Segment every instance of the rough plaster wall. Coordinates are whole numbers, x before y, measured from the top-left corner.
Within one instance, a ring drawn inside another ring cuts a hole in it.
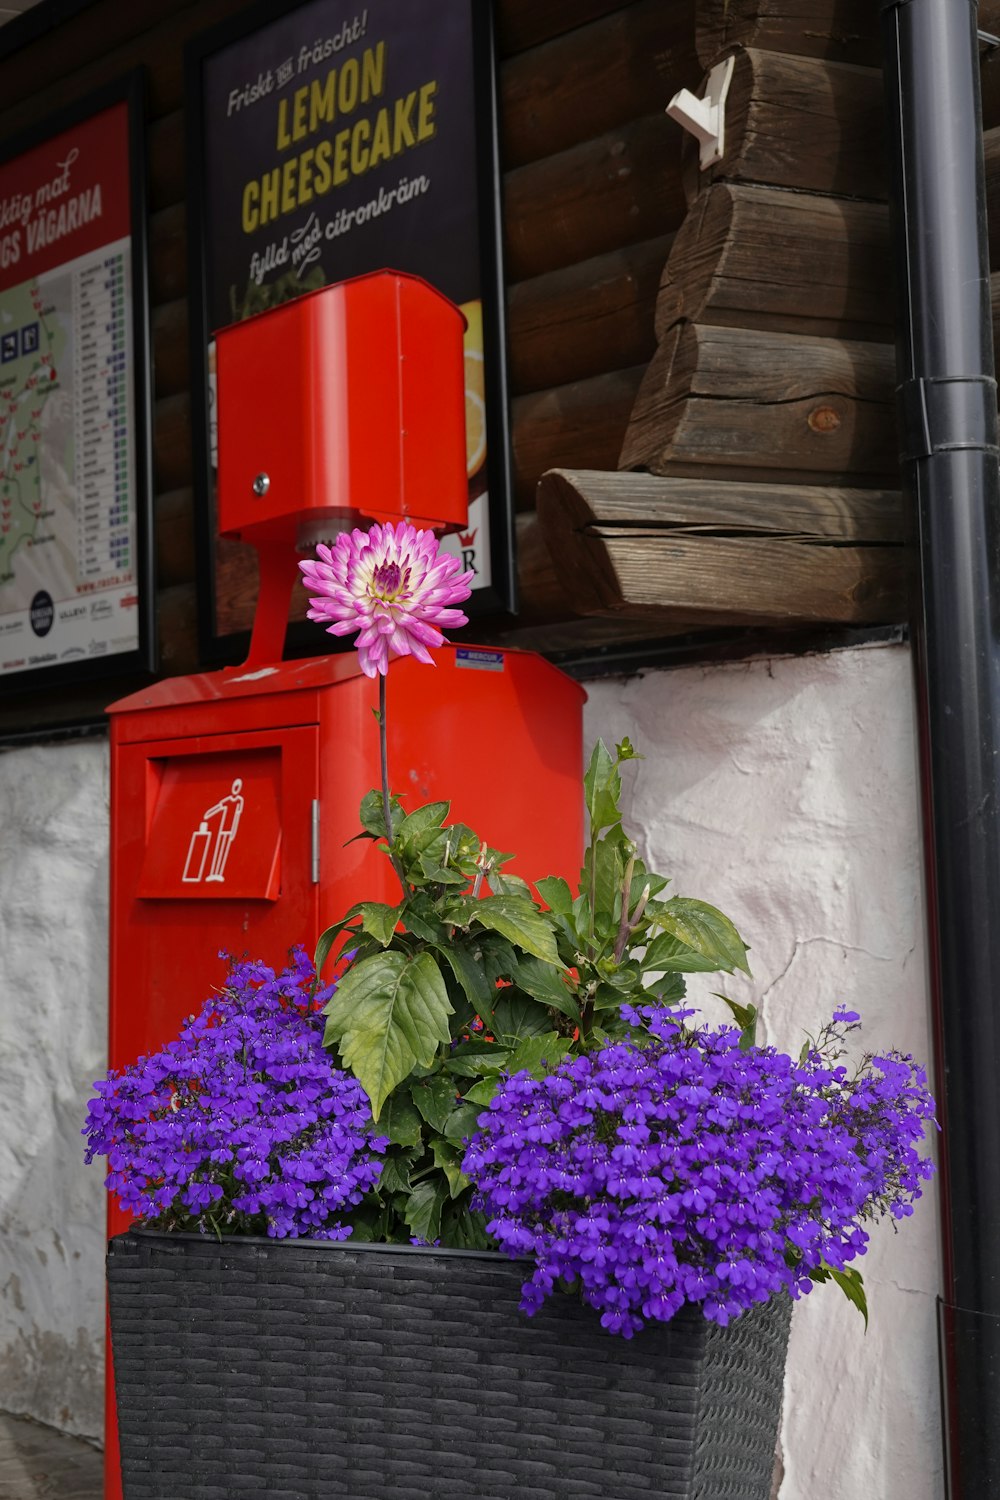
[[[0,752],[0,1097],[5,1125],[0,1132],[0,1410],[27,1415],[75,1434],[97,1438],[103,1427],[103,1191],[101,1170],[83,1165],[80,1131],[91,1083],[106,1069],[108,818],[107,745],[89,741]]]
[[[898,646],[855,649],[827,655],[665,671],[588,685],[587,743],[630,736],[647,759],[626,770],[626,822],[650,867],[673,877],[673,892],[707,899],[731,915],[750,945],[754,982],[726,981],[729,994],[761,1004],[767,1039],[790,1049],[841,1001],[862,1012],[866,1046],[896,1045],[930,1062],[930,1046],[922,905],[914,714],[909,651]],[[938,1500],[943,1495],[935,1321],[940,1277],[936,1196],[933,1187],[897,1236],[889,1226],[876,1228],[863,1269],[871,1311],[869,1331],[834,1287],[818,1288],[794,1310],[782,1425],[780,1500]],[[717,986],[709,978],[691,985],[695,996]]]

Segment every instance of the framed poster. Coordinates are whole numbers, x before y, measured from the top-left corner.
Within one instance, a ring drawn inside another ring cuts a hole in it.
[[[196,481],[198,485],[201,645],[207,659],[232,657],[251,623],[255,566],[252,549],[215,538],[213,412],[215,401],[212,332],[326,284],[385,267],[422,276],[461,307],[468,321],[465,346],[469,525],[446,543],[477,573],[472,613],[513,607],[513,514],[510,496],[491,5],[485,0],[308,0],[295,6],[265,4],[190,44],[188,51],[193,392]],[[316,652],[315,627],[291,627],[292,646]],[[260,421],[267,421],[267,391],[261,391]]]
[[[135,73],[0,149],[0,696],[9,691],[154,668],[154,593],[150,548],[149,395],[141,79]]]

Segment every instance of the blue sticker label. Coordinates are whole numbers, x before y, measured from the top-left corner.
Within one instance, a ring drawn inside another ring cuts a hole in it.
[[[504,652],[465,648],[458,648],[456,654],[456,667],[492,671],[503,671]]]

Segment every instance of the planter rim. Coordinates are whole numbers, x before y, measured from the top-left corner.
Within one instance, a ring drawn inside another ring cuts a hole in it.
[[[379,1252],[392,1254],[429,1256],[450,1258],[459,1257],[491,1262],[499,1262],[525,1267],[534,1264],[529,1257],[511,1257],[498,1250],[481,1250],[429,1245],[407,1245],[365,1241],[312,1239],[304,1236],[275,1237],[242,1235],[224,1235],[220,1238],[191,1231],[170,1231],[135,1226],[110,1237],[109,1246],[115,1240],[133,1237],[168,1242],[192,1242],[221,1250],[242,1245],[253,1246],[299,1248],[317,1251]]]

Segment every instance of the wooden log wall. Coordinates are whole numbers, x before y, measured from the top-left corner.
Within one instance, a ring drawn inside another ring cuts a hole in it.
[[[482,634],[546,650],[606,642],[718,622],[709,593],[678,584],[676,547],[670,568],[648,577],[621,557],[643,529],[632,513],[606,512],[605,484],[587,476],[641,468],[658,477],[656,491],[642,490],[652,529],[677,527],[676,505],[705,504],[705,526],[728,536],[733,484],[743,485],[749,515],[792,485],[834,496],[833,512],[871,514],[870,496],[894,496],[897,478],[892,431],[892,321],[877,8],[865,0],[516,0],[496,0],[513,438],[523,614],[516,629],[497,621]],[[155,389],[154,457],[158,620],[163,673],[187,672],[197,663],[184,156],[183,45],[188,38],[243,9],[243,0],[148,0],[140,7],[97,1],[0,62],[0,139],[8,138],[137,65],[148,77],[149,247]],[[735,55],[724,160],[703,174],[694,145],[662,113],[669,97],[729,52]],[[900,609],[898,532],[855,547],[855,565],[873,575],[825,592],[846,601],[832,619],[872,619],[871,609]],[[982,78],[990,223],[1000,273],[1000,53],[984,49]],[[0,729],[97,713],[119,685],[51,703],[39,692],[0,704]],[[550,468],[578,478],[553,480],[542,499],[543,518],[552,514],[551,490],[588,533],[575,557],[572,526],[545,522],[560,569],[535,522],[537,480]],[[585,588],[601,528],[617,539],[599,591]],[[980,0],[979,26],[1000,34],[1000,0]],[[729,498],[716,516],[709,502],[712,487]],[[616,616],[574,620],[574,607]],[[799,593],[802,621],[819,618]],[[789,621],[788,597],[769,617]],[[613,595],[611,577],[638,593]],[[728,586],[724,567],[714,583],[720,598]],[[818,576],[814,554],[799,580]],[[768,618],[766,601],[745,618]]]
[[[656,304],[657,350],[642,380],[620,457],[621,474],[613,478],[596,472],[550,474],[542,484],[541,517],[548,541],[577,569],[588,607],[621,617],[659,616],[678,628],[729,623],[887,622],[906,618],[909,544],[900,517],[894,411],[895,380],[889,234],[877,9],[864,0],[699,0],[695,41],[705,69],[734,54],[723,160],[701,172],[694,143],[685,146],[683,177],[690,208],[671,245]]]
[[[543,479],[539,510],[546,538],[575,574],[577,599],[584,607],[622,618],[659,617],[667,625],[897,621],[906,617],[913,579],[913,540],[900,501],[894,427],[893,303],[877,8],[866,0],[699,0],[695,41],[705,69],[729,53],[735,56],[723,161],[702,173],[693,142],[686,147],[683,177],[690,209],[673,242],[656,301],[657,347],[633,409],[617,475],[555,471]],[[1000,268],[1000,48],[983,47],[982,68],[987,194],[993,265]],[[979,28],[1000,33],[1000,0],[982,0]],[[1000,335],[1000,269],[992,278],[993,329]]]
[[[655,347],[654,314],[662,268],[687,206],[682,180],[681,131],[663,113],[675,90],[698,84],[694,0],[496,0],[508,297],[514,481],[524,562],[520,578],[523,612],[517,640],[545,649],[545,624],[574,613],[531,529],[538,478],[554,464],[614,469],[636,392]],[[153,443],[157,600],[162,673],[183,673],[197,666],[197,612],[193,518],[184,143],[183,48],[187,39],[244,9],[244,0],[145,0],[142,5],[99,0],[0,61],[0,140],[10,138],[136,65],[147,70],[149,265],[155,392]],[[105,701],[123,692],[117,684],[50,704],[40,692],[0,703],[0,729],[99,712]],[[255,586],[249,574],[245,602],[246,625]]]

